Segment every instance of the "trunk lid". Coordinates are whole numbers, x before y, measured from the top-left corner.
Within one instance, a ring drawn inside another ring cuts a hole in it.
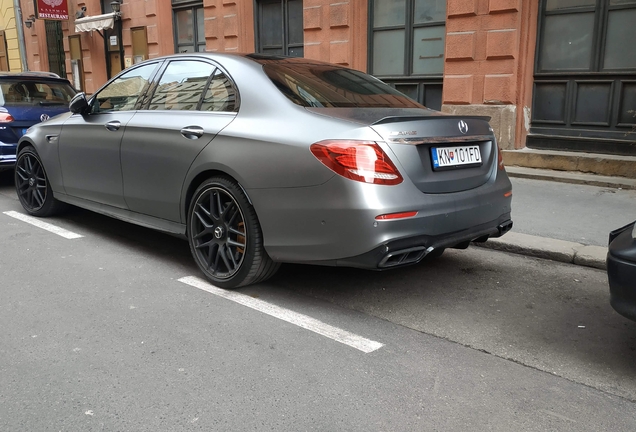
[[[461,116],[447,115],[436,111],[425,109],[390,109],[382,108],[320,109],[310,108],[313,112],[367,125],[379,134],[392,151],[412,182],[424,193],[449,193],[477,188],[487,182],[496,166],[498,155],[493,132],[488,122],[489,117]]]

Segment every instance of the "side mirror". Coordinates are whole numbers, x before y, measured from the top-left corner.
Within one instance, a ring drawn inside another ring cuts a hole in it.
[[[71,100],[69,105],[69,109],[72,113],[77,114],[84,114],[88,113],[90,107],[89,106],[85,93],[81,92],[74,96]]]

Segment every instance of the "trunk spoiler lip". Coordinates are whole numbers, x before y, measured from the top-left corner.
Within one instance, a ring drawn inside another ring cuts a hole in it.
[[[405,115],[407,116],[401,115],[403,116],[387,116],[383,118],[372,123],[371,126],[390,123],[409,121],[431,120],[448,119],[466,120],[467,119],[482,120],[488,122],[491,120],[491,116],[481,116],[469,115],[465,116],[461,115],[449,115],[431,116]]]
[[[494,135],[467,135],[465,136],[435,137],[414,137],[410,138],[400,137],[391,137],[386,140],[387,143],[392,144],[409,144],[413,145],[430,144],[450,144],[454,143],[463,144],[487,141],[494,141]]]

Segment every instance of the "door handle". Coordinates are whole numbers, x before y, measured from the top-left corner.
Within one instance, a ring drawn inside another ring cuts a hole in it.
[[[109,131],[118,131],[121,126],[121,122],[116,120],[115,121],[111,121],[106,123],[105,126]]]
[[[203,136],[204,132],[203,128],[196,126],[191,126],[183,128],[180,132],[185,138],[192,139],[197,139]]]

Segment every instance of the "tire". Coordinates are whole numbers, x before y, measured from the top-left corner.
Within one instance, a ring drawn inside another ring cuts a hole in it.
[[[16,192],[21,203],[26,212],[33,216],[42,217],[50,216],[60,211],[66,206],[61,202],[54,198],[50,184],[42,163],[35,149],[31,146],[27,146],[21,149],[17,157],[14,173]]]
[[[275,274],[281,264],[273,262],[264,249],[262,231],[255,211],[241,188],[233,181],[225,177],[214,177],[207,180],[198,187],[194,195],[188,212],[187,235],[193,257],[200,269],[213,284],[221,288],[231,289],[264,281]]]

